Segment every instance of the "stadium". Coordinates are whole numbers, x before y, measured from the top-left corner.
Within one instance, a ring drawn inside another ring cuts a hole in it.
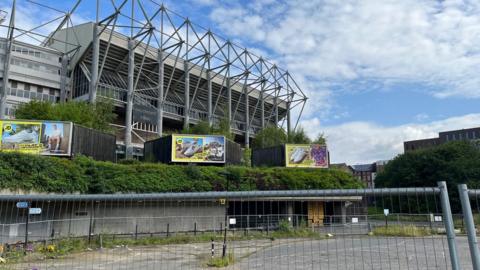
[[[0,38],[0,118],[15,118],[15,107],[32,99],[53,102],[68,102],[79,100],[94,102],[100,99],[107,99],[113,102],[118,119],[110,124],[116,128],[117,144],[117,154],[121,157],[142,156],[143,142],[159,137],[169,131],[180,130],[205,120],[211,125],[218,125],[220,121],[227,120],[236,140],[247,148],[257,132],[268,125],[278,125],[290,131],[296,128],[307,98],[289,72],[280,68],[273,62],[255,54],[243,47],[223,38],[153,1],[96,1],[96,18],[88,22],[75,24],[73,18],[78,7],[93,2],[80,0],[73,3],[68,11],[60,11],[60,16],[30,29],[24,29],[16,23],[16,9],[19,1],[13,1],[11,9],[4,12],[2,27],[6,35]],[[46,34],[39,30],[46,24],[53,25],[54,31]],[[46,9],[53,8],[30,1],[34,5]],[[290,114],[294,110],[295,120]]]

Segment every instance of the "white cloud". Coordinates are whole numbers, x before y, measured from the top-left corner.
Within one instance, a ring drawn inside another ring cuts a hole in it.
[[[63,19],[64,18],[61,13],[42,7],[32,3],[22,1],[16,5],[15,22],[15,27],[20,30],[15,31],[14,36],[18,40],[29,43],[36,44],[40,44],[49,34],[55,30]],[[1,3],[0,9],[8,12],[7,18],[0,29],[0,37],[6,37],[8,27],[11,14],[11,3]],[[72,14],[71,21],[75,24],[80,24],[89,20],[78,14]],[[24,32],[29,30],[34,30],[28,34],[24,34]]]
[[[414,123],[391,127],[383,126],[367,122],[351,122],[334,126],[322,126],[321,122],[318,118],[302,121],[302,125],[311,137],[315,137],[318,133],[323,132],[326,136],[331,154],[332,162],[346,162],[350,164],[373,162],[379,160],[390,159],[403,152],[403,142],[410,140],[429,138],[438,136],[438,132],[472,127],[476,127],[480,121],[480,114],[469,114],[463,116],[447,118],[447,119],[422,124]]]
[[[273,4],[269,1],[255,1],[249,4],[224,4],[213,8],[210,17],[227,34],[257,43],[271,50],[274,58],[291,71],[292,75],[300,81],[309,83],[300,85],[315,97],[320,92],[328,92],[322,95],[327,97],[331,95],[329,88],[323,86],[321,82],[348,86],[351,90],[351,80],[372,81],[387,88],[398,83],[413,83],[423,85],[428,93],[438,98],[457,96],[471,98],[480,98],[480,78],[477,73],[480,68],[480,2],[476,1],[390,0],[347,0],[343,1],[331,0],[312,1],[293,0]],[[307,112],[314,113],[328,108],[324,106],[330,100],[324,99],[319,102],[309,101]],[[312,113],[305,116],[312,117]]]

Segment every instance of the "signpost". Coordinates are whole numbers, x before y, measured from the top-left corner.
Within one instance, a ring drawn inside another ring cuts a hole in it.
[[[25,226],[25,234],[24,249],[24,253],[26,254],[28,246],[28,231],[30,215],[38,215],[42,213],[42,209],[40,208],[30,208],[30,203],[25,201],[21,201],[16,203],[16,207],[20,209],[27,209],[26,221]]]
[[[16,205],[17,208],[23,208],[21,209],[25,208],[28,208],[29,206],[28,202],[17,202]]]
[[[26,214],[25,232],[24,251],[25,256],[27,251],[28,235],[29,216],[30,214],[30,206],[29,202],[21,201],[23,202],[18,202],[16,203],[16,207],[20,209],[28,209],[27,216]]]
[[[42,209],[40,208],[29,208],[29,215],[37,215],[42,213]]]
[[[385,221],[385,226],[388,227],[388,221],[389,209],[384,209]]]

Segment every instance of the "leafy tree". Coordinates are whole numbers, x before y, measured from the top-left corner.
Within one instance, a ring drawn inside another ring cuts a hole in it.
[[[288,134],[288,138],[287,142],[289,143],[298,144],[310,144],[311,142],[311,140],[305,132],[305,130],[301,127],[300,127],[293,131],[292,131]]]
[[[185,129],[185,127],[182,131],[183,134],[192,134],[203,135],[203,134],[207,135],[211,134],[212,130],[211,126],[210,125],[207,121],[199,121],[197,124],[191,127]]]
[[[256,149],[260,148],[264,148],[271,147],[282,144],[285,144],[287,141],[287,135],[285,131],[281,128],[272,125],[266,127],[260,131],[256,134],[252,144],[252,148]]]
[[[30,120],[34,119],[45,120],[52,120],[52,103],[33,100],[28,103],[22,104],[16,109],[15,115],[17,119],[23,119]]]
[[[312,143],[317,144],[326,144],[326,139],[323,133],[320,133],[317,137]]]
[[[437,186],[437,181],[446,181],[451,198],[453,210],[458,210],[457,184],[465,183],[471,188],[476,188],[480,187],[480,152],[477,146],[469,142],[462,141],[460,142],[452,142],[428,149],[409,152],[399,155],[385,166],[385,170],[378,175],[375,181],[377,187],[428,187]]]
[[[208,122],[203,120],[198,122],[197,124],[191,127],[182,129],[181,133],[184,134],[210,135],[220,135],[224,136],[228,139],[233,140],[234,136],[230,129],[230,127],[229,122],[227,118],[223,118],[225,119],[220,120],[218,126],[211,126]]]
[[[213,133],[216,134],[225,136],[227,139],[234,140],[234,135],[231,131],[230,124],[230,122],[227,117],[221,119],[218,125],[218,127],[216,127],[213,129]]]
[[[91,104],[83,101],[77,102],[78,101],[56,104],[40,101],[31,101],[28,103],[23,104],[18,107],[15,113],[16,119],[46,120],[65,121],[70,121],[88,127],[103,131],[109,132],[113,131],[109,124],[112,123],[116,116],[113,112],[113,104],[110,102],[99,100],[94,104]]]

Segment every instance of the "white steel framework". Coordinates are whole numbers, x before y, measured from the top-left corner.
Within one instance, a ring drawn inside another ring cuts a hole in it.
[[[165,124],[187,127],[200,121],[207,121],[212,125],[218,125],[222,119],[228,120],[232,130],[239,138],[243,138],[246,148],[257,131],[268,125],[283,126],[289,132],[296,128],[307,98],[288,71],[238,45],[215,34],[168,9],[164,5],[151,0],[122,0],[98,1],[78,0],[70,11],[64,13],[59,19],[60,23],[54,32],[47,36],[41,44],[63,52],[62,68],[61,100],[82,99],[94,102],[99,98],[106,98],[114,101],[119,119],[114,125],[124,130],[119,139],[124,141],[126,158],[132,157],[134,142],[141,143],[152,136],[162,136]],[[74,26],[70,17],[82,2],[96,6],[96,17],[94,22]],[[15,37],[9,32],[18,31],[15,25],[15,0],[12,9],[8,35],[9,41]],[[290,111],[298,107],[298,118],[292,119]],[[8,80],[8,61],[6,61],[6,72]],[[68,69],[71,75],[67,83]]]

